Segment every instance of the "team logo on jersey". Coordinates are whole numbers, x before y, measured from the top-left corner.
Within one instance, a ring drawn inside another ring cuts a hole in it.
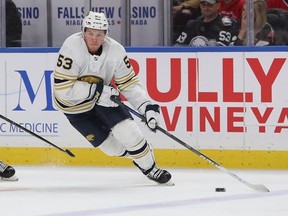
[[[224,26],[232,26],[232,21],[229,17],[225,16],[223,17],[222,18],[222,22]]]
[[[189,46],[194,46],[198,47],[203,46],[208,46],[209,42],[209,41],[206,37],[202,36],[197,36],[193,38],[192,39],[189,44]]]
[[[93,142],[95,137],[94,134],[90,134],[86,136],[86,138],[89,142]]]

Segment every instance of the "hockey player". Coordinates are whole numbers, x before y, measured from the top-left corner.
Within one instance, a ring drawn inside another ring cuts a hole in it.
[[[219,15],[218,12],[220,5],[219,0],[201,0],[200,5],[202,16],[196,19],[197,20],[192,20],[187,23],[185,31],[182,32],[176,41],[176,45],[197,46],[227,46],[233,43],[233,40],[236,40],[238,31],[238,29],[235,21],[230,18]]]
[[[153,132],[156,129],[159,112],[159,105],[153,104],[148,98],[135,73],[123,46],[108,36],[108,22],[104,14],[90,11],[88,15],[83,18],[82,31],[72,35],[65,40],[60,50],[56,67],[54,73],[54,96],[55,102],[59,109],[65,114],[72,126],[80,132],[93,146],[98,148],[108,155],[112,156],[127,157],[132,158],[134,163],[149,179],[161,184],[166,183],[170,180],[171,175],[168,171],[157,168],[151,146],[147,142],[130,113],[124,107],[119,105],[111,100],[111,96],[119,96],[119,92],[110,85],[113,78],[119,91],[126,97],[133,107],[145,116],[147,125]]]
[[[0,180],[10,180],[14,181],[19,179],[15,176],[15,169],[11,166],[6,164],[1,161],[0,162]]]

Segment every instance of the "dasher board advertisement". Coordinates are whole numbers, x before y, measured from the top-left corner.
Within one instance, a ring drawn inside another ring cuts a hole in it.
[[[276,150],[287,150],[288,116],[288,72],[287,52],[266,50],[256,51],[233,51],[229,52],[217,51],[192,51],[188,52],[181,48],[169,49],[162,48],[154,49],[137,49],[129,48],[128,53],[131,62],[150,98],[161,106],[160,126],[199,149]],[[64,146],[73,147],[92,147],[70,125],[62,113],[58,111],[53,102],[52,94],[53,70],[57,60],[57,49],[19,49],[19,54],[13,49],[3,49],[0,53],[0,78],[1,113],[36,133]],[[42,146],[40,142],[7,122],[0,119],[1,145],[28,146]],[[151,133],[142,122],[138,123],[149,141],[154,144],[155,148],[170,149],[181,149],[182,147],[160,133]]]

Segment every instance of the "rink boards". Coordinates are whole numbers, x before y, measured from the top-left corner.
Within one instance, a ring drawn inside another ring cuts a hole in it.
[[[144,87],[152,100],[161,106],[161,115],[160,124],[163,128],[198,150],[225,166],[235,168],[288,169],[288,145],[287,141],[288,133],[288,76],[287,47],[282,47],[202,48],[179,48],[173,47],[157,48],[127,48],[129,58]],[[0,49],[0,89],[1,103],[0,108],[2,114],[64,149],[69,148],[77,157],[72,158],[55,149],[51,148],[42,141],[28,134],[3,120],[0,120],[0,158],[15,164],[88,165],[95,166],[131,166],[130,160],[104,156],[98,149],[93,149],[86,140],[77,133],[54,105],[52,95],[53,70],[57,60],[57,48],[23,48],[21,49]],[[158,132],[155,134],[148,131],[145,126],[135,117],[148,141],[154,146],[157,162],[166,166],[181,167],[212,167],[208,163],[170,138]]]

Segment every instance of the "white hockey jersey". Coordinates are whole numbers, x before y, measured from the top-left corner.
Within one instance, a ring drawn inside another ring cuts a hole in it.
[[[102,46],[102,51],[101,55],[91,55],[88,50],[81,32],[69,36],[64,42],[60,50],[56,67],[54,73],[54,85],[53,91],[55,103],[59,109],[66,113],[82,113],[90,110],[95,106],[96,100],[95,96],[96,84],[90,84],[87,82],[79,81],[80,78],[86,76],[96,76],[102,79],[105,85],[109,85],[114,77],[115,83],[120,91],[128,100],[135,109],[139,108],[143,103],[149,100],[130,63],[125,50],[123,46],[111,38],[106,36],[105,41]]]

